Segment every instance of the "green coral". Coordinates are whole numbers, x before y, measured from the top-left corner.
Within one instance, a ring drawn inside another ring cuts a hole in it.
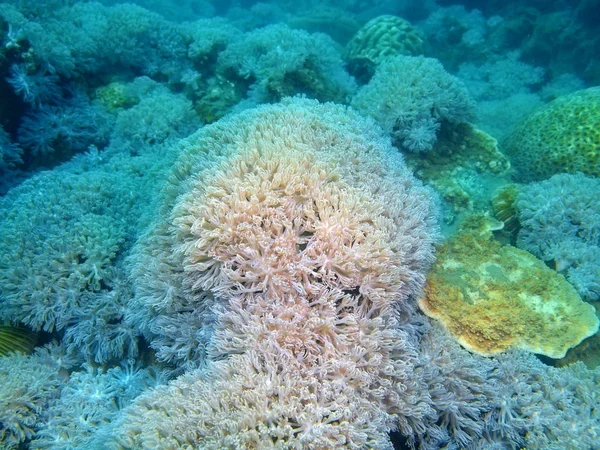
[[[535,181],[545,179],[557,173],[572,173],[581,172],[588,175],[600,176],[600,87],[592,87],[559,98],[532,113],[511,133],[504,143],[504,148],[510,157],[521,181]]]
[[[562,277],[528,252],[509,245],[502,245],[493,238],[492,232],[502,228],[502,223],[484,215],[476,214],[465,219],[458,232],[439,247],[436,253],[436,261],[428,275],[423,297],[419,299],[419,305],[425,314],[442,322],[461,345],[472,352],[486,356],[497,354],[512,348],[522,349],[554,358],[563,358],[569,348],[575,347],[585,339],[597,333],[599,324],[594,307],[583,301],[572,286]]]
[[[404,155],[409,165],[418,177],[422,179],[439,193],[444,205],[443,211],[445,224],[453,224],[458,217],[477,211],[485,211],[489,209],[489,198],[498,185],[506,183],[505,178],[510,165],[507,158],[498,148],[496,140],[484,132],[467,123],[461,123],[453,126],[442,126],[437,142],[431,152],[417,154],[406,152]]]
[[[110,112],[117,112],[124,108],[128,108],[138,103],[139,99],[133,94],[127,84],[120,82],[111,82],[110,84],[99,87],[96,91],[96,97]]]

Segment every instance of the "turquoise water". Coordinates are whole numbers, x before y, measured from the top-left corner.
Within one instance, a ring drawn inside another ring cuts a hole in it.
[[[289,1],[143,0],[131,3],[54,0],[8,0],[0,8],[0,449],[600,449],[600,352],[597,311],[600,304],[600,120],[599,5],[594,1],[479,2],[362,0]]]

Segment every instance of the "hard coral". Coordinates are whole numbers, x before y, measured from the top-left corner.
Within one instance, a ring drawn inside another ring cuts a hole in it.
[[[421,291],[426,270],[432,260],[432,244],[435,233],[434,211],[429,192],[414,179],[402,160],[374,124],[341,106],[294,98],[281,104],[258,108],[207,126],[188,139],[173,172],[174,188],[167,193],[159,218],[138,247],[133,272],[138,288],[129,317],[144,330],[161,358],[196,364],[207,357],[206,370],[188,374],[162,391],[148,394],[131,413],[139,419],[126,420],[119,435],[131,444],[144,446],[156,437],[155,426],[163,430],[159,445],[247,448],[296,448],[302,443],[317,442],[316,447],[391,448],[387,432],[396,426],[411,435],[415,423],[434,412],[424,399],[419,379],[411,375],[417,352],[414,327],[406,324],[413,306],[406,300]],[[185,429],[185,441],[174,442]]]
[[[598,319],[592,306],[582,302],[576,291],[564,279],[527,252],[510,246],[502,246],[493,240],[489,226],[484,218],[478,217],[467,222],[459,233],[440,248],[437,260],[428,276],[424,297],[419,302],[422,310],[428,315],[441,321],[464,347],[474,352],[487,356],[513,348],[520,348],[555,358],[563,358],[567,350],[598,331]]]
[[[502,144],[518,173],[519,181],[538,181],[558,173],[566,172],[570,173],[581,172],[588,175],[600,176],[600,87],[592,87],[559,98],[532,113],[511,133]]]
[[[380,64],[386,58],[391,56],[404,55],[416,56],[424,53],[426,43],[423,35],[407,21],[399,17],[391,15],[383,15],[374,18],[365,24],[348,43],[346,49],[346,58],[355,73],[364,70],[371,76],[376,66]]]

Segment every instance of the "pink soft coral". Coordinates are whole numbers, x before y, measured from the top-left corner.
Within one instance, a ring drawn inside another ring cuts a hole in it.
[[[185,434],[185,443],[174,445],[210,448],[356,448],[389,448],[388,430],[399,427],[409,434],[410,422],[432,414],[416,377],[411,376],[416,353],[411,327],[401,327],[413,308],[409,298],[421,290],[426,270],[433,259],[434,211],[429,192],[412,177],[402,159],[373,124],[341,106],[294,98],[279,105],[261,107],[204,128],[187,142],[174,173],[175,189],[167,194],[161,217],[138,247],[134,272],[139,287],[131,316],[147,333],[161,356],[179,352],[183,336],[172,326],[161,329],[161,325],[179,319],[186,329],[198,322],[197,343],[205,348],[208,368],[188,374],[139,401],[122,427],[121,438],[128,445],[145,445],[158,434],[161,448]]]

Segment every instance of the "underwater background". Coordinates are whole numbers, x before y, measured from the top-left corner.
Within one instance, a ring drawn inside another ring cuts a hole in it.
[[[500,1],[404,0],[141,0],[137,1],[1,0],[0,9],[0,449],[600,449],[600,47],[600,2],[551,0]]]

